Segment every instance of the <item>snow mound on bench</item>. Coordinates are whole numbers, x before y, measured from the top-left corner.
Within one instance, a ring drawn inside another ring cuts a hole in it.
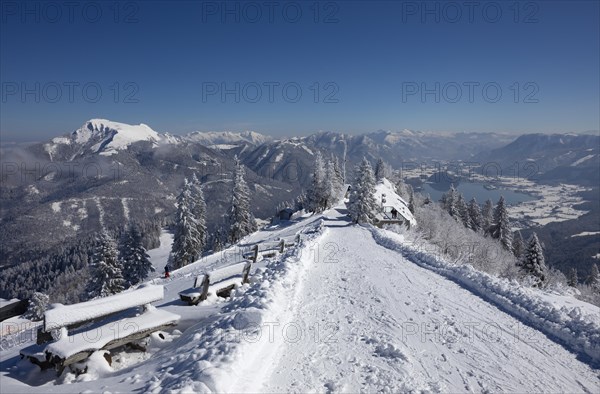
[[[65,305],[57,304],[51,309],[45,312],[45,321],[44,330],[47,332],[51,330],[94,319],[134,307],[152,303],[163,299],[164,295],[164,290],[162,285],[146,285],[132,291],[128,291],[111,296],[96,299],[72,305]]]
[[[93,351],[101,349],[111,342],[127,337],[134,334],[151,330],[166,325],[174,324],[179,320],[180,316],[164,310],[159,310],[151,306],[148,311],[139,316],[126,318],[113,322],[109,323],[97,328],[70,336],[66,335],[62,335],[60,339],[55,342],[48,345],[46,351],[53,355],[58,356],[64,359],[81,352],[88,351]]]

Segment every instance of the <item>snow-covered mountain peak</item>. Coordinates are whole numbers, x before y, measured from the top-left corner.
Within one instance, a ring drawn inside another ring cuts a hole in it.
[[[140,141],[150,141],[156,143],[161,139],[160,135],[145,124],[133,125],[126,124],[103,119],[92,119],[84,124],[81,128],[77,130],[73,133],[73,137],[77,143],[84,144],[88,144],[91,140],[95,143],[92,148],[98,153],[105,154],[114,154],[117,150],[125,149],[133,143]]]
[[[381,130],[381,129],[369,134],[369,138],[370,138],[378,143],[387,145],[389,146],[398,144],[401,140],[409,138],[417,138],[422,134],[419,132],[417,132],[406,129],[399,131]]]
[[[126,150],[131,144],[143,141],[151,142],[153,146],[157,146],[159,142],[166,139],[165,143],[171,141],[164,136],[158,133],[145,124],[133,125],[112,121],[105,119],[91,119],[83,124],[80,128],[69,134],[53,138],[49,142],[44,144],[44,149],[48,154],[51,160],[58,154],[64,158],[72,159],[80,155],[91,153],[91,154],[112,155],[117,153],[121,150]]]
[[[207,146],[222,145],[237,145],[243,143],[249,143],[253,145],[259,145],[273,140],[272,137],[264,135],[254,131],[233,132],[231,131],[209,131],[205,132],[197,131],[188,134],[184,138],[189,141],[200,143]]]
[[[142,141],[148,141],[156,145],[164,138],[161,135],[145,124],[133,125],[112,121],[105,119],[91,119],[69,135],[53,138],[50,143],[45,144],[45,148],[51,157],[61,146],[70,145],[73,150],[75,155],[87,152],[95,153],[103,155],[112,155],[117,153],[118,151],[127,149],[131,144]]]

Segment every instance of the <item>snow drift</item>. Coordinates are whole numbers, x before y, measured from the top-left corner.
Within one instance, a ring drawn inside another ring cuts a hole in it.
[[[587,315],[578,307],[570,308],[558,307],[534,294],[533,290],[525,288],[515,281],[498,278],[476,270],[471,265],[453,265],[436,256],[424,252],[416,247],[402,243],[397,234],[382,229],[370,228],[376,243],[386,248],[399,252],[411,261],[423,267],[433,271],[458,283],[472,292],[502,309],[549,336],[557,339],[572,350],[586,355],[595,362],[600,362],[600,316]]]

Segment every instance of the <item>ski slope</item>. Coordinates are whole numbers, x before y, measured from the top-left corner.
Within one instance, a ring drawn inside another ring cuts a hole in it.
[[[106,367],[102,360],[89,373],[77,377],[68,373],[57,379],[53,372],[40,373],[36,367],[18,361],[18,348],[0,352],[0,391],[13,393],[118,392],[184,393],[193,392],[575,392],[596,393],[600,391],[600,371],[590,366],[589,362],[530,326],[453,281],[411,260],[411,256],[382,245],[370,228],[349,224],[343,206],[284,226],[273,226],[247,237],[239,244],[174,272],[171,279],[155,278],[150,282],[165,285],[165,298],[154,305],[182,316],[178,326],[162,343],[153,338],[146,354],[114,354],[115,367]],[[303,243],[279,256],[261,261],[254,266],[251,284],[242,286],[228,300],[211,297],[196,307],[184,305],[178,298],[178,292],[189,288],[199,273],[239,265],[241,253],[259,242],[272,242],[301,233]]]

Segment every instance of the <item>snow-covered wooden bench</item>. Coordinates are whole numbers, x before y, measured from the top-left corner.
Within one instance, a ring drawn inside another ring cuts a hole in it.
[[[300,242],[300,235],[298,234],[292,237],[282,238],[272,242],[267,242],[254,245],[250,251],[243,253],[243,257],[248,260],[243,262],[219,269],[196,277],[193,287],[179,293],[180,299],[190,305],[195,305],[207,299],[210,290],[219,297],[227,298],[235,287],[241,284],[248,283],[250,273],[251,265],[257,261],[259,255],[264,258],[273,257],[279,253],[283,253],[286,247],[292,247]]]
[[[300,239],[300,234],[298,234],[292,238],[288,237],[288,239],[282,238],[280,240],[271,242],[266,242],[259,244],[254,245],[251,250],[243,254],[243,257],[251,260],[256,263],[259,255],[264,258],[268,258],[275,257],[279,253],[283,253],[286,247],[291,247],[299,243]]]
[[[210,278],[209,274],[205,274],[196,277],[195,282],[193,287],[187,290],[185,290],[179,293],[180,299],[185,302],[189,305],[196,305],[200,302],[206,300],[208,293],[209,286],[210,282]]]
[[[196,305],[207,298],[209,292],[213,293],[220,297],[229,297],[231,291],[237,286],[249,282],[250,269],[252,265],[252,261],[246,261],[241,263],[231,265],[214,271],[209,274],[204,274],[196,277],[195,282],[193,287],[179,293],[180,299],[190,305]]]
[[[157,309],[150,303],[164,299],[164,290],[162,286],[147,285],[134,290],[77,304],[56,306],[45,313],[43,331],[47,333],[54,332],[57,339],[49,344],[36,344],[22,350],[21,356],[27,358],[44,369],[53,366],[60,373],[67,366],[85,359],[97,350],[110,350],[140,340],[155,332],[176,324],[181,317],[165,310]],[[143,311],[139,314],[138,307],[143,306]]]

